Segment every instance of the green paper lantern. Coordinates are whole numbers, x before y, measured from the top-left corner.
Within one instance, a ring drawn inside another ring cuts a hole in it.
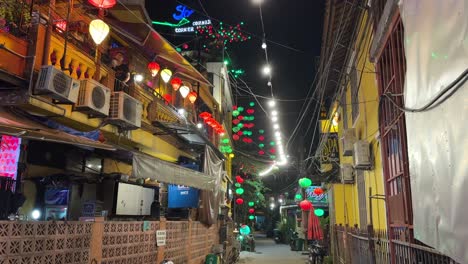
[[[274,146],[275,144],[274,140],[273,142],[272,140],[270,143],[271,146]]]
[[[223,139],[222,142],[222,143],[227,144],[229,143],[229,139],[225,138],[227,139]]]
[[[240,129],[239,127],[234,127],[232,130],[237,133]]]
[[[251,231],[249,226],[247,225],[243,225],[239,230],[240,234],[243,235],[249,235]]]
[[[264,148],[265,145],[262,143],[258,145],[260,149],[261,148]]]
[[[299,186],[300,184],[301,188],[306,188],[312,185],[312,181],[310,179],[306,178],[301,178],[299,181]]]
[[[260,134],[264,134],[265,131],[262,129],[260,129],[259,132]]]
[[[298,194],[295,195],[295,200],[302,200],[303,199],[302,195],[298,193]]]
[[[236,117],[240,114],[240,111],[238,110],[234,110],[232,113],[233,116]]]
[[[251,215],[249,217],[250,220],[254,220],[255,218],[255,216]]]
[[[254,102],[250,102],[249,104],[251,107],[255,106],[255,103]]]
[[[323,216],[324,214],[325,213],[323,209],[317,208],[319,209],[316,209],[314,210],[314,214],[319,217]]]
[[[238,111],[241,112],[245,111],[244,110],[244,108],[242,107],[238,107]]]
[[[252,201],[250,201],[249,203],[248,201],[248,206],[251,207],[252,207],[256,204]]]
[[[235,194],[242,195],[244,193],[244,189],[242,188],[237,188],[235,192],[237,193]]]
[[[244,127],[244,124],[243,123],[239,123],[237,126],[237,127],[242,128]]]
[[[270,155],[270,159],[275,159],[277,157],[274,155]]]
[[[232,148],[228,148],[226,152],[230,154],[231,153],[233,152]]]
[[[239,187],[237,188],[241,187],[241,184],[240,183],[235,183],[235,187]]]

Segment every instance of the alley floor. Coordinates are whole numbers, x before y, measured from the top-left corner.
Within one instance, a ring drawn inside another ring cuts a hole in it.
[[[256,252],[241,252],[239,264],[269,264],[273,263],[278,264],[302,264],[306,263],[307,257],[306,255],[302,255],[301,252],[291,251],[289,245],[281,244],[276,244],[273,239],[267,238],[263,235],[256,235],[255,239],[256,243]]]

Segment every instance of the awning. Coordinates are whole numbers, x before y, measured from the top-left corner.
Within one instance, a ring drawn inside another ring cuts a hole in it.
[[[59,143],[73,145],[77,146],[107,150],[116,150],[113,146],[96,141],[91,140],[83,137],[72,135],[62,131],[49,128],[43,125],[21,116],[9,112],[4,109],[0,108],[0,134],[9,135],[27,139]]]
[[[207,174],[186,168],[140,153],[134,153],[132,175],[135,177],[144,178],[148,178],[162,182],[172,184],[183,185],[205,190],[214,190],[216,185],[216,178]]]

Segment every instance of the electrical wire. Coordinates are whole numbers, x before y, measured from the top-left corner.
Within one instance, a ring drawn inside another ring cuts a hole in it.
[[[459,90],[468,79],[468,69],[467,69],[462,73],[452,82],[437,95],[425,105],[419,108],[409,108],[400,106],[392,97],[392,94],[387,93],[383,94],[387,100],[388,100],[396,107],[402,111],[407,112],[416,113],[421,112],[425,112],[431,110],[435,108],[444,102]],[[447,96],[443,97],[448,91],[449,93]]]

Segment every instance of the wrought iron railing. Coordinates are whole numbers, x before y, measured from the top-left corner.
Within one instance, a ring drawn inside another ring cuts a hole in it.
[[[377,263],[381,264],[394,263],[406,263],[410,264],[417,263],[432,263],[459,264],[449,257],[429,247],[397,240],[389,240],[387,231],[383,230],[372,231],[373,235],[371,236],[356,229],[352,228],[347,228],[343,226],[334,226],[331,231],[332,233],[332,252],[335,263]],[[394,244],[396,250],[392,253],[390,247],[390,243]]]

